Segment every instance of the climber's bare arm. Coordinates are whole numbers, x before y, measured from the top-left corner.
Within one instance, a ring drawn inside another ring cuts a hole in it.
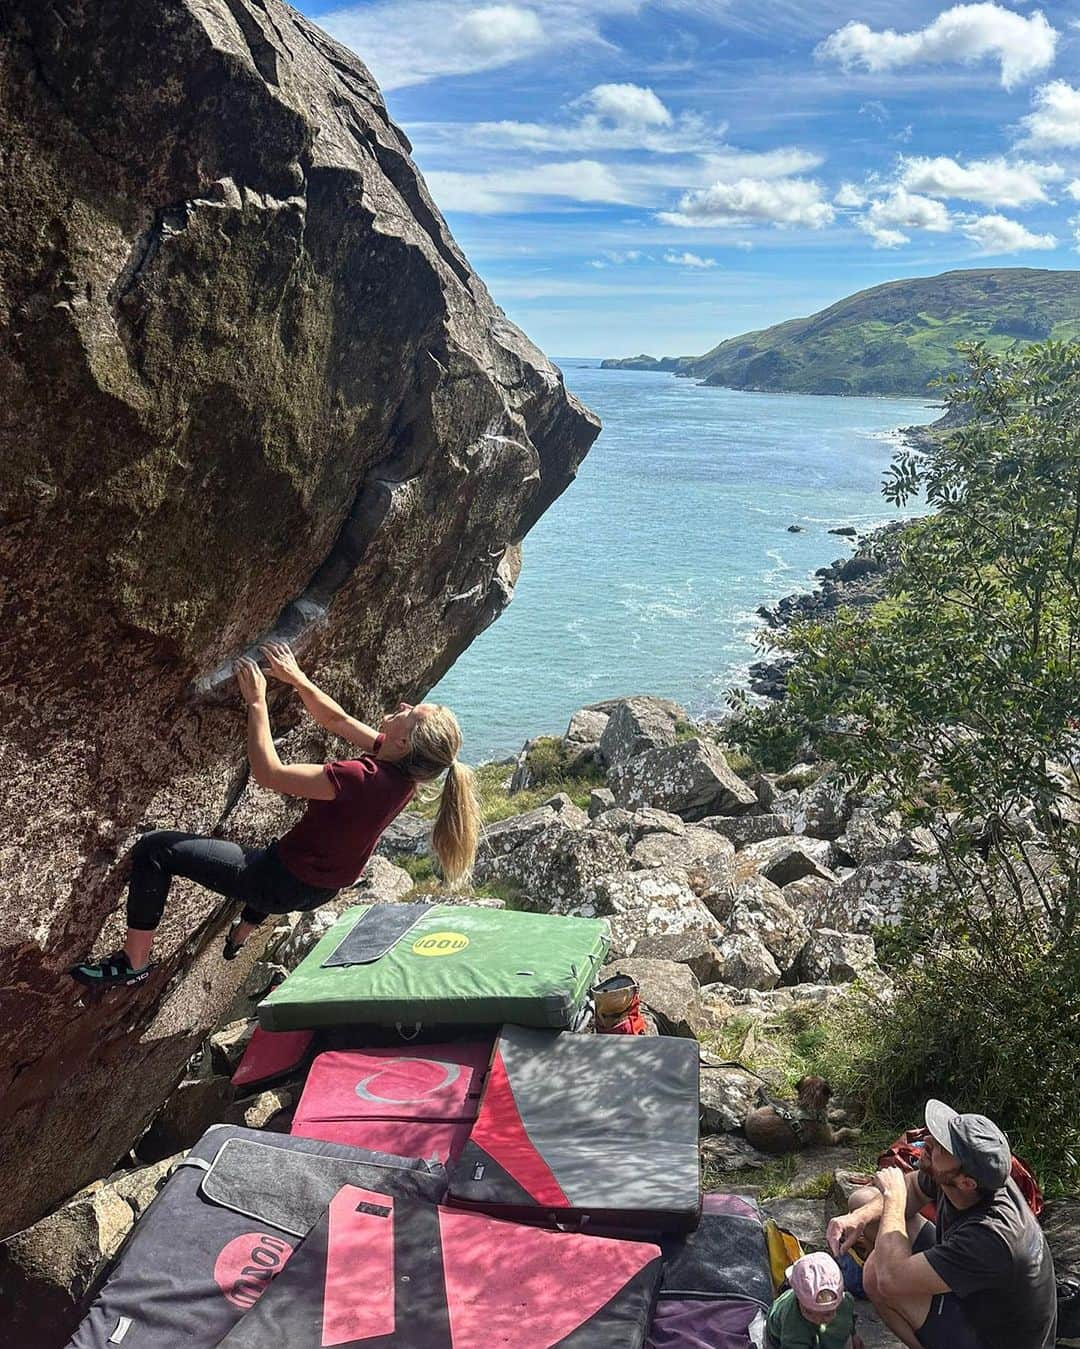
[[[282,764],[273,743],[265,697],[266,687],[265,679],[257,664],[250,660],[239,660],[235,667],[236,678],[247,707],[247,735],[248,755],[252,775],[259,786],[284,794],[309,799],[333,800],[336,795],[336,790],[320,764]]]
[[[272,676],[296,689],[308,713],[319,726],[365,751],[370,751],[374,746],[377,734],[375,730],[349,715],[338,703],[313,683],[301,670],[289,646],[284,643],[272,642],[260,648],[266,659]]]

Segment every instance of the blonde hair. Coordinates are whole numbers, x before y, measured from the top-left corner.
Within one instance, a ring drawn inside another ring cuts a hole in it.
[[[480,814],[473,771],[456,759],[462,743],[460,726],[454,714],[443,705],[432,705],[427,715],[417,720],[411,735],[409,751],[399,765],[419,782],[431,782],[445,771],[438,811],[432,833],[432,842],[444,879],[452,886],[468,884],[475,859],[480,826]]]

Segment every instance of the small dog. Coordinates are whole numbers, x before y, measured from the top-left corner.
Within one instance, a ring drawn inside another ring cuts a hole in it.
[[[859,1130],[854,1128],[834,1128],[833,1124],[845,1118],[843,1112],[828,1109],[833,1090],[826,1080],[817,1076],[807,1075],[796,1084],[797,1105],[774,1101],[764,1093],[759,1093],[768,1103],[751,1110],[744,1121],[744,1133],[753,1146],[772,1155],[781,1155],[807,1148],[845,1144],[859,1139]]]

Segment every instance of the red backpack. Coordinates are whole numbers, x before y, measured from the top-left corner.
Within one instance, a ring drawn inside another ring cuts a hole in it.
[[[927,1128],[913,1128],[907,1130],[888,1147],[878,1158],[878,1168],[895,1166],[906,1172],[918,1169],[925,1140],[930,1136]],[[1014,1155],[1012,1159],[1011,1174],[1037,1220],[1043,1211],[1044,1199],[1040,1188],[1030,1168]],[[936,1204],[930,1202],[919,1212],[932,1221],[936,1216]]]
[[[646,1035],[648,1028],[641,1009],[638,985],[629,975],[615,974],[594,987],[591,991],[594,1009],[594,1029],[597,1034]]]

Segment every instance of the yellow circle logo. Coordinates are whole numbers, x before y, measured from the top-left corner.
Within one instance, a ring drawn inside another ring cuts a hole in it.
[[[445,956],[458,954],[469,945],[470,938],[464,934],[453,932],[434,932],[419,938],[412,944],[412,953],[427,957]]]

